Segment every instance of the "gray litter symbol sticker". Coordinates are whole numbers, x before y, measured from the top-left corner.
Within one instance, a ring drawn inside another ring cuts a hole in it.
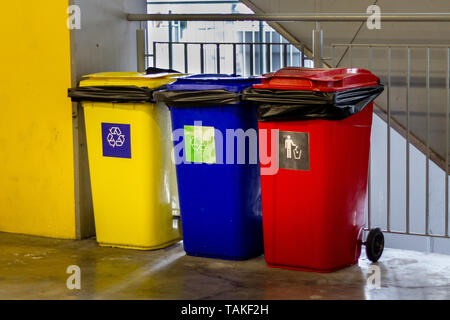
[[[279,168],[284,169],[310,171],[309,156],[309,134],[302,132],[279,131]]]

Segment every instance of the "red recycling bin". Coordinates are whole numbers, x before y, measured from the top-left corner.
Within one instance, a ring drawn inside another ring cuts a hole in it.
[[[361,69],[319,69],[285,68],[265,76],[262,83],[253,86],[253,100],[261,102],[259,116],[260,144],[266,144],[266,150],[276,150],[278,172],[274,174],[264,174],[265,164],[261,163],[261,181],[265,258],[268,266],[322,272],[330,272],[356,263],[360,255],[363,236],[373,104],[373,100],[384,90],[378,78],[369,71]],[[271,140],[272,130],[277,130],[277,139]],[[278,143],[277,147],[271,146],[271,141]],[[266,135],[261,135],[261,130],[266,130]]]

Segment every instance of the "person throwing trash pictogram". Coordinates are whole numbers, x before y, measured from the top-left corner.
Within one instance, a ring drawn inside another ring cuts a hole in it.
[[[291,139],[290,135],[288,135],[285,140],[285,148],[287,153],[286,155],[288,159],[291,159],[292,157],[292,149],[293,147],[297,147],[293,140]]]

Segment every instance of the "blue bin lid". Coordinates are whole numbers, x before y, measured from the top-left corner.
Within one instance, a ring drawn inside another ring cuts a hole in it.
[[[235,75],[219,74],[199,74],[183,77],[179,77],[177,81],[167,86],[167,90],[172,91],[184,91],[207,90],[224,89],[231,92],[237,93],[255,84],[261,83],[261,78],[257,77],[244,77]]]

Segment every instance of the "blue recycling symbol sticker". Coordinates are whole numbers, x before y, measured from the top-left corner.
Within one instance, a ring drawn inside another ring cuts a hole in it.
[[[129,124],[102,123],[103,156],[106,157],[127,158],[131,158],[130,126]]]

